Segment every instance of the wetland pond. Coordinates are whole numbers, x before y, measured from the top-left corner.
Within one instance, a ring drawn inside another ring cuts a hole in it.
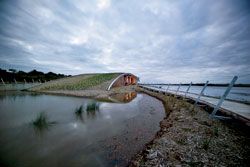
[[[116,103],[104,102],[86,98],[38,94],[26,92],[0,92],[0,166],[71,166],[126,166],[135,154],[144,148],[145,144],[152,140],[159,129],[159,122],[165,117],[165,113],[163,105],[159,100],[144,94],[136,94],[113,97],[118,99]],[[36,122],[40,115],[44,116],[45,125]]]

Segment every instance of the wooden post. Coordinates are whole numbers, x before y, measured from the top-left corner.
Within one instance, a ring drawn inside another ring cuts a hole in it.
[[[201,96],[202,96],[204,91],[207,86],[209,81],[207,81],[204,86],[196,100],[194,107],[195,106],[196,106],[199,101]]]
[[[223,97],[222,95],[218,103],[214,109],[211,115],[209,116],[214,117],[218,117],[214,115],[216,115],[216,113],[222,104],[223,102],[226,98],[233,86],[237,80],[238,78],[238,76],[234,76],[231,82],[228,87],[225,91],[223,95]]]

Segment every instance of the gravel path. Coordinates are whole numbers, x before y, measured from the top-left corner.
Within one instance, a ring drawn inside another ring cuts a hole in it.
[[[224,122],[216,120],[211,120],[207,112],[200,108],[193,109],[193,105],[183,100],[179,100],[173,97],[150,92],[138,88],[138,91],[141,91],[156,97],[162,100],[164,104],[167,116],[161,123],[161,130],[158,132],[153,141],[149,143],[143,151],[137,154],[130,166],[248,166],[250,159],[250,142],[249,127],[232,122]]]

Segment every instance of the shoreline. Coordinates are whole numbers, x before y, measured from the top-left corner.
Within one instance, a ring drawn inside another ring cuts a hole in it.
[[[102,101],[112,102],[116,102],[114,101],[113,100],[113,96],[117,95],[118,94],[129,94],[135,92],[136,92],[136,86],[128,86],[124,87],[119,87],[111,89],[110,91],[98,89],[92,90],[91,89],[87,90],[75,90],[77,91],[71,90],[63,90],[45,91],[41,91],[23,90],[24,91],[29,92],[46,94],[53,95],[66,96],[77,97],[90,98]]]
[[[201,108],[195,108],[195,110],[191,110],[193,104],[180,99],[148,91],[138,87],[136,91],[145,93],[158,99],[162,102],[165,108],[166,116],[160,123],[160,129],[156,134],[153,140],[146,144],[144,149],[135,155],[129,166],[174,166],[178,165],[185,166],[215,166],[222,165],[226,166],[231,165],[246,166],[250,160],[249,156],[250,150],[250,135],[247,134],[249,127],[236,122],[224,122],[217,120],[211,120],[209,117],[208,112]],[[216,156],[222,154],[219,158]]]
[[[133,92],[144,93],[153,97],[161,101],[165,109],[166,116],[159,123],[160,130],[155,135],[151,141],[145,144],[144,149],[135,154],[130,161],[129,166],[174,166],[178,165],[185,166],[221,166],[219,165],[226,166],[230,165],[239,166],[246,166],[250,161],[249,154],[250,156],[250,135],[246,132],[249,132],[249,127],[238,122],[213,120],[210,119],[207,111],[203,108],[196,107],[193,111],[193,103],[189,100],[184,100],[178,97],[165,95],[158,93],[146,90],[137,86],[128,86],[126,87],[115,88],[109,91],[103,90],[93,90],[71,91],[64,90],[56,91],[26,91],[29,92],[47,94],[78,97],[89,98],[107,102],[114,102],[109,97],[113,95]]]

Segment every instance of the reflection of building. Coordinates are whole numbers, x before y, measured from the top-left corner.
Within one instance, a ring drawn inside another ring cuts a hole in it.
[[[124,73],[120,75],[109,85],[108,90],[109,90],[114,87],[117,87],[131,85],[136,85],[139,79],[138,77],[132,74],[128,73]]]
[[[109,101],[110,100],[113,102],[122,103],[126,103],[132,101],[137,95],[137,93],[135,92],[127,92],[125,93],[120,93],[114,94],[109,97]]]

